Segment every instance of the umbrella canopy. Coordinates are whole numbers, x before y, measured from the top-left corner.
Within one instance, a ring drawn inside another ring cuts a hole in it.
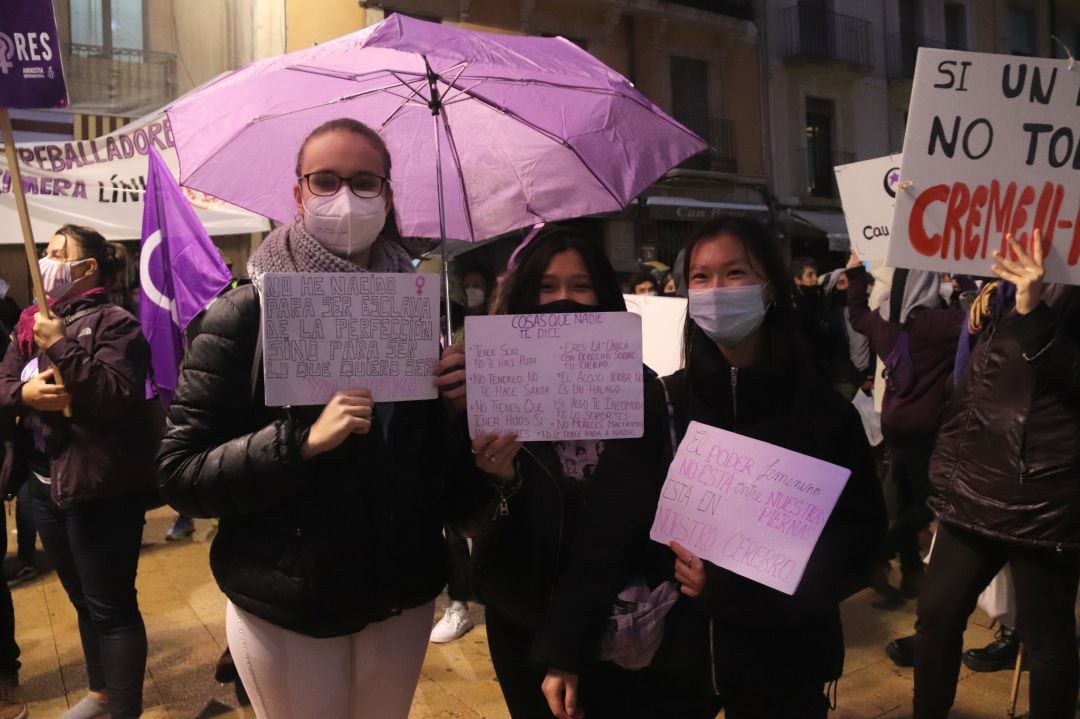
[[[321,122],[351,116],[379,131],[391,151],[394,203],[402,236],[440,237],[440,209],[445,212],[445,238],[475,242],[537,223],[621,209],[667,170],[707,147],[703,141],[648,101],[626,79],[566,39],[502,35],[466,30],[394,15],[379,24],[321,45],[254,63],[214,80],[177,101],[168,109],[180,161],[181,183],[286,223],[294,216],[295,156],[304,137]]]

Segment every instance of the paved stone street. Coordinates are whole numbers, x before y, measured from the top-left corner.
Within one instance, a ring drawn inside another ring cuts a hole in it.
[[[212,679],[212,667],[225,646],[224,601],[209,572],[207,556],[212,523],[199,519],[195,537],[168,544],[162,539],[174,515],[166,508],[148,514],[138,585],[141,606],[148,629],[150,648],[144,716],[155,719],[252,718],[255,713],[238,709],[231,685],[222,687]],[[50,572],[14,590],[18,642],[22,650],[21,697],[30,703],[33,719],[55,718],[84,695],[86,684],[75,614],[55,576]],[[881,651],[888,639],[912,631],[914,602],[890,610],[875,606],[876,596],[868,590],[846,602],[844,616],[848,650],[845,675],[839,684],[837,719],[901,718],[910,716],[911,669],[896,669]],[[415,719],[508,719],[488,657],[481,608],[473,608],[478,627],[455,643],[430,646],[411,715]],[[1012,673],[974,674],[964,668],[959,688],[955,719],[1006,717]],[[964,646],[982,646],[994,637],[985,615],[979,614],[972,621]],[[1026,713],[1027,679],[1025,674],[1017,715]],[[785,645],[781,637],[762,639],[776,642],[778,652],[799,650]]]

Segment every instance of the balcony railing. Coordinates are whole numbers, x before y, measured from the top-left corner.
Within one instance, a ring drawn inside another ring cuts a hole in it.
[[[679,167],[684,169],[703,170],[717,172],[736,173],[737,166],[734,122],[727,119],[703,116],[688,116],[679,119],[686,127],[700,136],[710,145],[708,149],[684,161]]]
[[[76,109],[81,107],[118,114],[143,111],[158,107],[174,99],[177,93],[176,56],[170,53],[72,43],[65,47],[64,63],[71,105]]]
[[[686,7],[697,10],[706,11],[748,20],[754,20],[754,6],[752,0],[664,0],[668,4]]]
[[[942,48],[946,47],[944,42],[903,33],[893,33],[886,38],[887,63],[887,72],[889,80],[913,79],[917,55],[919,47]]]
[[[797,149],[797,163],[804,167],[806,182],[804,189],[804,194],[817,197],[834,198],[838,197],[833,167],[854,162],[857,158],[855,153],[839,150],[826,153],[811,147]]]
[[[871,23],[863,19],[832,12],[809,6],[796,5],[780,12],[784,30],[784,59],[793,62],[834,62],[843,63],[865,71],[873,68],[873,59]]]

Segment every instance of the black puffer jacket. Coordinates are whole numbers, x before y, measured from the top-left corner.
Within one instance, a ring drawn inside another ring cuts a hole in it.
[[[982,330],[972,351],[970,362],[946,408],[930,470],[933,493],[929,501],[940,520],[996,538],[1032,546],[1080,548],[1080,288],[1052,285],[1044,294],[1044,301],[1025,317],[1011,312]]]
[[[168,426],[157,463],[162,491],[169,503],[188,516],[221,517],[210,556],[213,573],[226,596],[241,608],[286,629],[317,637],[345,635],[435,598],[445,583],[448,559],[441,530],[460,479],[473,476],[465,433],[453,430],[440,400],[394,404],[387,441],[377,413],[370,434],[350,436],[341,447],[303,462],[299,451],[321,407],[275,408],[263,405],[261,380],[253,391],[251,380],[260,313],[256,289],[249,284],[230,291],[212,304],[192,340],[170,411]]]
[[[707,590],[698,601],[681,596],[668,618],[664,639],[653,666],[661,672],[688,673],[713,665],[715,686],[722,693],[726,682],[739,687],[767,676],[800,676],[825,681],[840,676],[844,654],[838,602],[865,584],[872,563],[884,540],[886,517],[872,456],[855,409],[824,383],[805,388],[807,400],[800,413],[793,405],[791,379],[757,368],[733,370],[712,342],[696,340],[689,368],[665,379],[673,404],[677,437],[681,438],[691,420],[730,430],[852,469],[852,475],[820,537],[796,594],[791,597],[706,562]],[[671,456],[668,412],[662,386],[655,380],[646,389],[646,427],[643,439],[612,442],[599,463],[572,562],[557,584],[545,622],[533,647],[534,659],[546,666],[578,673],[592,661],[615,595],[632,577],[643,574],[650,587],[673,578],[674,553],[648,538]],[[765,637],[779,637],[795,651],[780,651]]]

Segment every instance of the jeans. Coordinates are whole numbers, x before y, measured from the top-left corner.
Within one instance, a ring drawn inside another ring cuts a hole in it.
[[[30,481],[37,481],[32,475],[20,488],[16,494],[16,508],[15,513],[17,533],[17,557],[24,566],[36,566],[36,549],[35,545],[36,533],[36,526],[34,521],[32,503],[30,492]]]
[[[45,549],[62,584],[77,612],[80,636],[86,661],[89,687],[93,691],[107,691],[111,715],[115,718],[137,717],[141,714],[143,684],[147,654],[147,641],[144,623],[138,607],[135,584],[144,519],[144,497],[136,494],[85,502],[61,509],[50,499],[50,487],[33,478],[30,482],[35,520]]]
[[[963,633],[978,596],[1007,561],[1011,566],[1015,587],[1018,631],[1030,673],[1030,719],[1058,719],[1075,715],[1078,686],[1078,661],[1074,608],[1080,576],[1080,555],[1075,551],[1059,551],[1010,544],[942,523],[938,528],[931,559],[918,601],[915,647],[914,719],[945,719],[954,701],[961,660]]]
[[[896,518],[888,533],[887,544],[890,553],[898,553],[902,568],[922,568],[922,559],[918,542],[919,532],[930,524],[933,514],[927,505],[929,461],[936,441],[936,433],[898,433],[885,429],[884,436],[889,445],[892,461],[892,475],[897,491],[898,505]]]
[[[6,582],[0,580],[0,674],[17,677],[21,665],[18,659],[20,650],[15,640],[15,620],[11,593]],[[6,513],[0,507],[0,531],[3,535],[3,556],[7,555],[7,536]]]

